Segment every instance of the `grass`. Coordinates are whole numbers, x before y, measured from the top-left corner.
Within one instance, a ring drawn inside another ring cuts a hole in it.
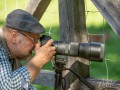
[[[86,5],[85,3],[86,9],[86,10],[91,12],[87,13],[86,14],[86,21],[87,29],[88,33],[95,34],[102,34],[106,33],[110,36],[109,37],[105,43],[105,57],[104,62],[101,63],[93,62],[90,63],[90,73],[91,77],[98,78],[106,79],[119,80],[120,78],[119,74],[120,74],[119,68],[120,58],[120,51],[119,44],[120,46],[119,38],[118,38],[110,27],[103,18],[103,16],[98,11],[95,7],[90,0],[86,0]],[[44,26],[46,30],[46,34],[48,35],[48,33],[50,30],[52,34],[51,35],[54,40],[59,40],[60,33],[59,32],[59,21],[58,6],[58,0],[52,0],[49,6],[43,16],[41,20],[40,19],[40,23]],[[7,0],[6,4],[6,8],[5,5],[5,0],[0,2],[0,26],[2,26],[5,22],[5,18],[8,13],[14,9],[17,8],[25,9],[26,3],[29,1],[27,0],[13,0],[11,3],[11,0]],[[53,88],[52,87],[48,87],[35,85],[35,88],[36,86],[38,90],[53,90]],[[52,67],[51,62],[47,64],[42,68],[52,70]],[[103,22],[104,20],[104,24]]]

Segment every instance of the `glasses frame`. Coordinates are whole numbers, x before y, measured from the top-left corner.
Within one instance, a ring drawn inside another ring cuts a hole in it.
[[[33,38],[28,35],[27,35],[22,32],[18,31],[19,33],[25,36],[29,39],[35,44],[35,43],[39,42],[39,39],[37,39]]]

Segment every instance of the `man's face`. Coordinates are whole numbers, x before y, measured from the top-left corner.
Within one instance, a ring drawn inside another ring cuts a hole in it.
[[[29,33],[18,31],[19,35],[19,43],[17,47],[17,48],[19,52],[17,56],[18,59],[26,59],[30,57],[32,57],[32,52],[34,49],[35,45],[39,39],[39,34],[35,34]]]

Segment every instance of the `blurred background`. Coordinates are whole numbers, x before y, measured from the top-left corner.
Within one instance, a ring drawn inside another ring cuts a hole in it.
[[[106,21],[99,11],[96,8],[91,1],[92,0],[85,0],[86,18],[86,24],[88,33],[93,34],[104,34],[105,36],[105,55],[104,62],[100,63],[94,62],[90,62],[90,73],[91,77],[102,79],[119,80],[120,78],[120,72],[119,68],[120,60],[120,42],[118,36],[116,36],[116,35]],[[47,35],[51,35],[54,40],[60,40],[59,35],[60,37],[59,28],[59,17],[58,4],[58,0],[51,0],[51,2],[48,7],[41,19],[40,22],[45,28],[46,30],[45,34]],[[30,0],[1,0],[0,7],[0,26],[1,28],[3,24],[4,26],[5,20],[5,19],[8,13],[15,9],[25,9],[29,1]],[[37,90],[53,90],[53,87],[49,87],[37,85],[34,86],[37,87]],[[47,64],[42,69],[53,70],[53,67],[51,62]]]

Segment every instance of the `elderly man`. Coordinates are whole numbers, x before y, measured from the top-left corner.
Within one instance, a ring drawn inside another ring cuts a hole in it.
[[[39,24],[38,20],[32,16],[32,15],[25,11],[20,9],[18,9],[13,11],[9,14],[8,15],[6,19],[6,23],[2,28],[0,31],[0,90],[35,90],[35,89],[31,84],[31,83],[36,77],[43,65],[50,61],[54,56],[55,54],[55,47],[50,45],[53,43],[53,40],[49,40],[44,46],[41,46],[39,42],[38,44],[39,37],[39,33],[40,34],[44,32],[44,29],[41,24]],[[20,66],[22,65],[18,62],[21,60],[25,59],[23,60],[25,60],[29,59],[25,66]],[[30,59],[33,50],[34,50],[35,54],[33,58]]]

